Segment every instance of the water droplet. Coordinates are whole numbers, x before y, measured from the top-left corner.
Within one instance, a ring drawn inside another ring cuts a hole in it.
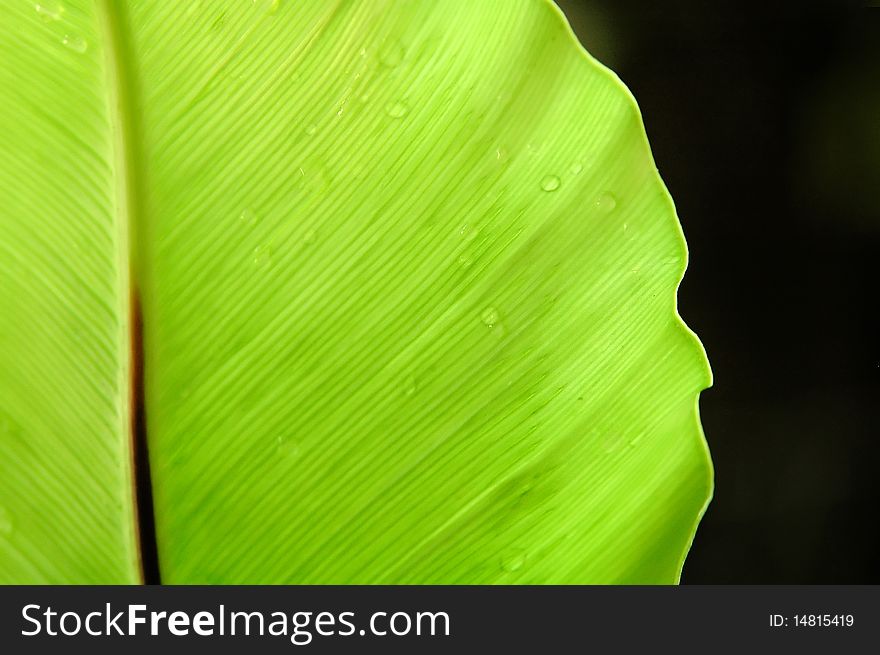
[[[458,264],[464,268],[469,268],[472,264],[472,258],[467,255],[463,254],[457,258]]]
[[[258,219],[255,213],[249,209],[245,208],[240,214],[239,219],[242,223],[250,227],[254,226],[258,223]]]
[[[311,124],[307,126],[304,129],[305,134],[310,136],[314,135],[317,131],[317,127],[315,124]]]
[[[411,375],[407,375],[403,382],[403,392],[405,396],[410,397],[414,395],[418,389],[417,381],[415,377]]]
[[[645,435],[644,430],[637,435],[628,441],[628,447],[632,448],[636,447]]]
[[[266,14],[270,15],[276,13],[280,6],[280,0],[268,0],[266,11]]]
[[[467,242],[473,241],[480,234],[480,229],[469,224],[465,224],[460,228],[459,233],[462,238]]]
[[[595,202],[595,206],[603,213],[609,213],[614,210],[617,204],[616,198],[610,192],[605,192],[600,195]]]
[[[552,175],[546,175],[541,181],[541,187],[544,191],[548,192],[552,192],[558,189],[560,185],[560,180],[558,176]]]
[[[499,322],[500,318],[500,315],[496,308],[490,306],[484,309],[481,315],[481,320],[487,327],[492,328],[496,326]]]
[[[386,108],[387,115],[391,117],[396,119],[401,118],[407,113],[408,108],[403,102],[398,101],[389,104]]]
[[[303,235],[303,244],[311,244],[315,242],[316,236],[316,232],[314,229],[310,229]]]
[[[330,173],[326,166],[320,161],[313,161],[304,162],[304,165],[298,168],[298,178],[296,173],[294,174],[296,181],[294,185],[306,195],[324,194],[330,187],[332,180]]]
[[[616,452],[621,448],[624,442],[623,436],[617,432],[608,432],[603,435],[601,443],[602,449],[609,454]]]
[[[61,19],[64,9],[60,3],[55,0],[40,0],[42,1],[35,4],[35,10],[45,22],[57,21]]]
[[[384,44],[379,53],[379,61],[385,66],[391,68],[398,66],[403,61],[405,54],[405,50],[401,43],[397,41],[392,41]]]
[[[504,572],[515,572],[523,568],[526,562],[527,556],[525,550],[518,548],[512,549],[504,554],[501,559],[501,567]]]
[[[85,53],[88,46],[87,42],[81,37],[69,35],[65,35],[62,42],[65,46],[74,51],[80,53]]]
[[[577,175],[581,173],[583,169],[583,165],[579,162],[574,162],[571,166],[569,170],[572,175]]]
[[[496,150],[496,157],[497,161],[501,163],[505,163],[509,158],[509,154],[506,148],[502,147],[498,147]]]
[[[276,438],[275,449],[278,454],[285,457],[293,457],[299,454],[300,450],[298,444],[285,436],[279,436]]]
[[[13,520],[11,514],[4,507],[0,507],[0,536],[7,536],[11,534],[14,526]]]
[[[260,267],[264,267],[269,265],[271,260],[271,248],[270,244],[263,244],[256,247],[253,252],[255,264]]]

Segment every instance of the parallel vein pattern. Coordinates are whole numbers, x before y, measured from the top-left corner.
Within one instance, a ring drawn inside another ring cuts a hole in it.
[[[621,83],[580,49],[556,7],[540,0],[486,2],[417,0],[202,2],[46,0],[3,3],[0,15],[0,582],[133,582],[140,579],[132,479],[132,296],[142,296],[147,420],[162,581],[176,583],[595,583],[675,581],[711,489],[711,467],[696,412],[697,393],[711,381],[703,349],[677,316],[674,294],[686,266],[686,251],[671,201],[654,167],[636,105]]]
[[[0,268],[0,583],[131,583],[138,580],[128,435],[128,273],[127,226],[115,190],[120,183],[108,65],[114,59],[107,51],[101,16],[92,2],[39,3],[7,2],[0,9]]]
[[[710,377],[702,349],[675,314],[675,291],[687,257],[674,209],[653,165],[636,105],[619,81],[581,52],[556,8],[545,2],[461,2],[266,2],[203,6],[189,13],[183,4],[138,2],[132,6],[133,44],[142,73],[149,271],[144,276],[147,358],[147,397],[159,547],[164,580],[171,582],[323,583],[674,582],[711,487],[711,473],[694,403]]]

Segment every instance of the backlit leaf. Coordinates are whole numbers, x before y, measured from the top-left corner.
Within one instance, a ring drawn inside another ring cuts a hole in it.
[[[162,582],[179,583],[674,583],[711,489],[711,469],[696,410],[697,395],[711,380],[703,349],[676,314],[676,289],[686,265],[686,250],[671,200],[657,173],[635,102],[620,81],[581,49],[557,7],[542,1],[294,1],[182,2],[47,1],[2,3],[0,18],[0,582],[135,582],[140,578],[132,481],[133,297],[142,303],[146,426]]]

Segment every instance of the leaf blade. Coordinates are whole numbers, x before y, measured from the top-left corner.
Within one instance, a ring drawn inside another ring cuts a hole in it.
[[[579,52],[564,21],[544,2],[497,8],[466,3],[308,4],[283,7],[269,18],[230,8],[212,30],[185,27],[193,79],[202,80],[182,104],[158,79],[184,53],[169,42],[146,54],[172,9],[141,5],[135,23],[143,26],[144,70],[157,72],[145,92],[147,124],[168,125],[153,132],[156,224],[148,389],[162,574],[175,582],[674,582],[710,487],[708,462],[694,411],[695,395],[709,380],[703,352],[675,314],[674,293],[686,262],[684,245],[669,197],[656,174],[635,104],[617,79]],[[218,67],[217,42],[230,46]],[[598,128],[577,130],[582,115]],[[221,108],[202,119],[196,107]],[[206,175],[206,161],[224,174]],[[188,195],[186,179],[200,180]],[[632,394],[650,388],[647,401]]]
[[[129,353],[127,224],[118,220],[113,120],[107,96],[107,60],[102,41],[101,17],[90,2],[53,3],[6,3],[0,27],[0,82],[4,91],[0,122],[4,136],[0,149],[0,202],[4,208],[0,222],[0,433],[0,583],[133,583],[139,579],[130,460]]]
[[[128,293],[135,286],[143,293],[148,426],[161,566],[165,582],[252,582],[536,583],[674,582],[712,488],[711,467],[696,410],[696,394],[711,381],[705,354],[675,312],[675,293],[687,255],[671,199],[656,173],[636,104],[619,80],[584,54],[553,4],[535,3],[244,3],[227,7],[149,3],[65,3],[63,19],[24,5],[7,7],[0,48],[32,74],[25,84],[12,66],[0,66],[5,87],[18,93],[0,112],[0,125],[17,128],[20,114],[33,121],[2,149],[0,200],[6,201],[0,244],[11,256],[0,264],[0,358],[0,409],[7,429],[0,435],[0,558],[9,581],[122,582],[136,578],[135,517],[131,498]],[[37,169],[61,184],[48,188],[25,177]],[[18,263],[33,257],[33,278]],[[73,254],[69,244],[98,247]]]

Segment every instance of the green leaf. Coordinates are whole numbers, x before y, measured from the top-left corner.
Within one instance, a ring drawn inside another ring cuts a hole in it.
[[[142,303],[147,438],[162,582],[173,583],[674,583],[711,491],[711,468],[696,409],[698,392],[711,382],[705,354],[676,313],[676,289],[686,266],[686,249],[670,198],[657,173],[635,102],[620,81],[581,49],[556,6],[540,1],[187,2],[5,2],[0,10],[0,474],[0,582],[132,582],[140,579],[132,478],[132,399],[139,395],[132,297]]]

